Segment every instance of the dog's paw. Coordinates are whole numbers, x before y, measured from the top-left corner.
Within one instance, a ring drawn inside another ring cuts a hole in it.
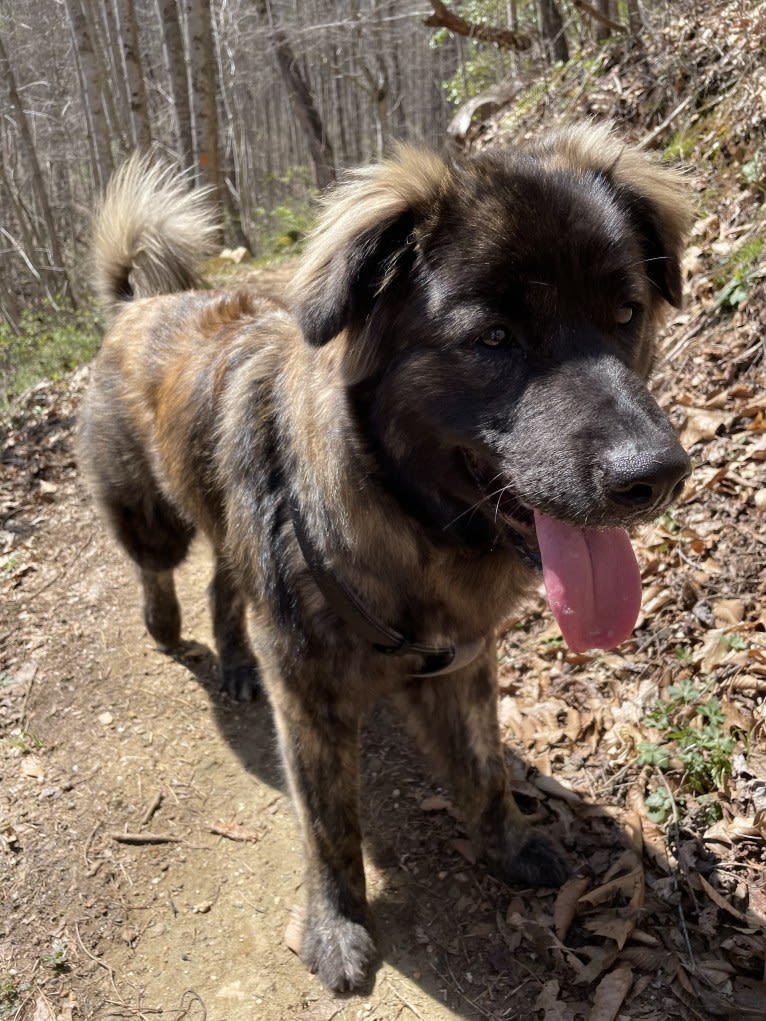
[[[559,888],[569,878],[571,871],[562,851],[552,840],[536,831],[532,830],[520,848],[512,855],[504,856],[502,860],[489,863],[491,870],[502,880],[510,885],[520,885],[538,888]]]
[[[156,643],[161,652],[170,652],[178,648],[181,641],[181,615],[180,608],[177,602],[146,604],[144,608],[144,619],[147,630]]]
[[[258,696],[261,688],[259,667],[255,661],[250,661],[234,664],[221,664],[222,688],[232,698],[239,701],[254,701]]]
[[[362,925],[345,918],[336,918],[332,920],[307,924],[302,939],[301,958],[311,971],[317,974],[324,985],[333,992],[342,993],[356,990],[365,983],[376,955],[375,945],[369,933]]]

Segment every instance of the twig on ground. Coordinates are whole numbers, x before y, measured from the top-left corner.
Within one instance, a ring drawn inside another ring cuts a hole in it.
[[[421,1021],[426,1021],[426,1020],[413,1004],[404,996],[389,978],[386,979],[387,984],[393,993],[410,1012]]]
[[[181,838],[166,834],[118,832],[112,831],[108,833],[112,839],[118,842],[133,845],[148,845],[170,843],[178,843],[182,842]]]
[[[147,825],[151,820],[161,805],[163,799],[163,795],[162,791],[158,791],[151,803],[150,803],[140,821],[142,827]]]

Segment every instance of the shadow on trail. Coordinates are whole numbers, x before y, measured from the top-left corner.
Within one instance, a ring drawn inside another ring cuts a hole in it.
[[[364,727],[362,741],[362,825],[372,927],[381,960],[422,988],[427,995],[464,1019],[532,1017],[542,985],[550,978],[548,966],[517,954],[519,938],[504,920],[511,907],[523,913],[522,891],[514,891],[491,877],[476,860],[449,800],[449,792],[444,792],[430,779],[421,760],[400,727],[398,717],[385,705],[376,708]],[[204,644],[186,641],[173,657],[194,675],[208,696],[217,727],[246,770],[260,781],[286,793],[270,708],[263,694],[253,703],[237,703],[221,692],[217,656]],[[382,969],[358,995],[374,999],[377,982],[407,1007],[406,991],[399,988],[389,969]],[[561,838],[552,813],[522,794],[516,794],[522,809],[546,816],[554,836]],[[552,913],[554,893],[533,895],[545,898]],[[615,857],[621,852],[620,840],[615,832]]]

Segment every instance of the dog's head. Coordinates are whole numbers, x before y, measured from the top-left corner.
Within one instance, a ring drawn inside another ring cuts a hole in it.
[[[352,404],[389,484],[415,514],[471,544],[503,540],[518,547],[534,544],[533,511],[579,526],[614,526],[652,516],[676,495],[688,471],[688,459],[645,384],[653,361],[655,332],[668,306],[681,303],[680,252],[691,218],[682,177],[615,139],[607,128],[584,124],[550,135],[536,146],[512,151],[489,151],[454,162],[404,148],[389,162],[362,171],[334,194],[293,284],[294,308],[309,345],[341,344]]]

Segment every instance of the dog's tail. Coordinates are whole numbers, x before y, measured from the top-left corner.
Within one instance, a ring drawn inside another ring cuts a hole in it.
[[[219,231],[219,224],[210,197],[210,188],[189,189],[187,178],[168,164],[153,157],[136,153],[121,166],[109,181],[104,195],[96,210],[93,225],[93,282],[97,293],[112,313],[130,300],[199,287],[198,265],[206,255],[212,254]]]

